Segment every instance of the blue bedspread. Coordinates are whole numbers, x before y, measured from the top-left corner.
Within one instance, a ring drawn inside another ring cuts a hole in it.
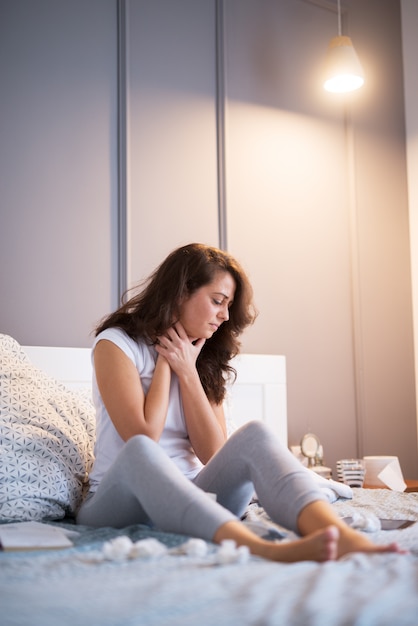
[[[0,625],[5,626],[41,626],[74,625],[78,626],[191,625],[207,626],[236,625],[312,625],[415,626],[418,622],[418,523],[400,531],[381,531],[373,535],[377,542],[397,540],[411,551],[408,555],[386,554],[367,556],[360,554],[351,555],[338,562],[317,563],[278,564],[251,557],[248,562],[214,566],[211,556],[216,548],[209,545],[209,554],[201,557],[169,553],[159,557],[114,561],[103,559],[103,543],[119,535],[129,535],[133,541],[153,536],[172,548],[186,541],[186,537],[161,533],[137,526],[118,531],[111,529],[94,530],[83,527],[73,527],[81,533],[74,541],[74,547],[64,550],[0,553]],[[334,506],[343,517],[357,511],[376,511],[380,517],[418,519],[418,494],[397,494],[383,490],[357,490],[353,501],[340,500]]]

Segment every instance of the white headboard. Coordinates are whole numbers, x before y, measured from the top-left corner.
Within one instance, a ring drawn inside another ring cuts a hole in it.
[[[72,389],[85,389],[91,388],[92,369],[91,360],[91,350],[88,348],[56,347],[22,346],[25,352],[33,363],[49,375],[62,382],[68,387]]]
[[[287,424],[286,365],[285,357],[277,355],[242,354],[235,358],[232,364],[237,371],[237,379],[230,392],[226,405],[229,418],[238,426],[254,419],[264,421],[286,446],[288,445]],[[23,346],[24,350],[32,362],[43,370],[49,375],[61,381],[68,387],[75,389],[87,389],[91,387],[91,349],[85,348]]]
[[[253,419],[264,421],[285,445],[288,446],[287,413],[286,360],[284,356],[278,355],[248,354],[241,354],[233,360],[232,364],[237,372],[237,379],[231,390],[231,396],[227,403],[227,410],[233,422],[239,426]]]

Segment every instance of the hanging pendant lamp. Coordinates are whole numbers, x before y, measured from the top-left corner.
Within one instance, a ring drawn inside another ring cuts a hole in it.
[[[361,87],[364,83],[364,72],[350,37],[341,35],[341,13],[340,0],[338,0],[338,35],[331,40],[328,49],[325,74],[324,89],[330,92],[337,93],[343,93],[352,91]]]

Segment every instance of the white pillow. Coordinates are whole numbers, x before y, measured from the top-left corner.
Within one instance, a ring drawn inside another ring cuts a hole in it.
[[[93,451],[95,432],[94,408],[86,398],[50,377],[32,364],[17,341],[9,336],[0,334],[0,522],[13,521],[59,519],[67,515],[74,515],[81,501],[84,486],[93,462]]]

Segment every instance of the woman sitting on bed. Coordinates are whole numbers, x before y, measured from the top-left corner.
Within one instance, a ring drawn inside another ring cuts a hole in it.
[[[138,523],[150,524],[164,531],[198,537],[218,543],[228,539],[247,546],[253,554],[277,561],[326,560],[335,559],[349,552],[398,551],[397,545],[377,546],[338,518],[309,473],[260,421],[246,424],[227,439],[223,402],[225,395],[225,380],[233,371],[228,361],[239,352],[239,336],[255,319],[250,282],[235,258],[220,250],[199,244],[191,244],[173,251],[150,277],[141,291],[104,320],[97,329],[93,352],[94,369],[93,390],[97,416],[96,458],[90,478],[90,490],[78,514],[77,522],[85,525],[123,527]],[[301,539],[291,542],[275,543],[263,539],[249,530],[240,520],[255,491],[265,510],[275,522],[302,535]]]

